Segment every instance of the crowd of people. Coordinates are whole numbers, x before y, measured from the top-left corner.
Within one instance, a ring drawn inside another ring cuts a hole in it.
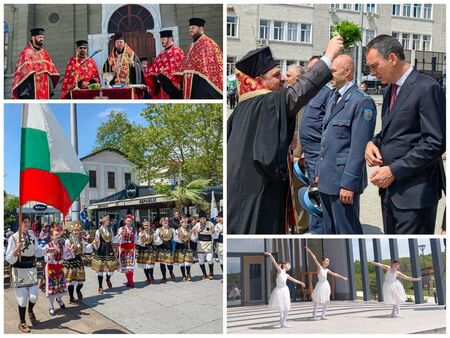
[[[144,98],[159,99],[221,99],[223,95],[223,59],[222,50],[216,42],[205,34],[205,20],[201,18],[190,18],[189,23],[189,33],[193,41],[188,47],[186,51],[174,44],[173,30],[164,30],[159,32],[160,40],[163,50],[150,64],[148,58],[140,58],[126,41],[124,33],[117,33],[112,37],[114,44],[102,69],[102,76],[109,86],[120,88],[127,87],[131,85],[140,85],[144,89]],[[55,89],[60,83],[60,74],[51,57],[44,48],[45,32],[44,28],[34,28],[30,30],[31,35],[30,42],[21,52],[15,68],[12,92],[12,99],[48,99],[54,95]],[[76,55],[69,59],[62,82],[60,99],[72,98],[71,94],[72,90],[87,89],[98,89],[102,85],[98,67],[92,56],[100,50],[89,56],[88,51],[88,41],[79,39],[76,43]]]
[[[124,218],[124,223],[116,231],[111,227],[109,214],[101,218],[100,225],[93,236],[84,231],[80,223],[74,223],[68,228],[55,223],[42,225],[40,221],[35,222],[32,227],[30,217],[23,214],[18,232],[8,231],[8,242],[5,256],[6,260],[11,266],[11,287],[15,288],[19,310],[20,322],[18,328],[21,332],[30,332],[25,316],[27,305],[29,319],[32,324],[37,323],[33,309],[38,298],[38,290],[42,289],[48,301],[50,315],[54,316],[56,312],[54,307],[55,299],[61,309],[65,308],[63,297],[68,294],[70,304],[77,305],[83,298],[82,288],[86,280],[85,266],[88,261],[85,255],[89,254],[91,267],[97,273],[98,294],[103,295],[107,290],[112,288],[111,276],[116,272],[123,273],[127,279],[125,285],[129,288],[134,288],[134,272],[138,269],[143,269],[148,285],[155,284],[154,271],[156,264],[159,264],[162,277],[158,284],[168,283],[168,277],[172,282],[176,282],[176,273],[174,268],[178,267],[181,274],[181,282],[192,282],[191,268],[197,261],[202,272],[201,280],[215,280],[214,260],[218,261],[223,271],[223,216],[220,212],[212,223],[202,210],[195,218],[177,211],[171,218],[161,217],[157,228],[145,219],[138,228],[134,223],[134,217],[130,214]],[[37,257],[44,257],[45,261],[44,276],[38,284]],[[104,280],[108,289],[104,289]],[[208,264],[208,273],[205,265]]]

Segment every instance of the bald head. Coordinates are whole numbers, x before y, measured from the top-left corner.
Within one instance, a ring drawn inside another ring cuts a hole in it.
[[[354,63],[353,59],[350,55],[342,54],[337,56],[334,60],[332,64],[331,70],[333,77],[331,83],[334,87],[339,89],[349,82],[353,80],[354,76]]]

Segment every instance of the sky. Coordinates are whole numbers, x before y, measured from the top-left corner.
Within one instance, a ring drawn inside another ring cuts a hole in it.
[[[90,154],[95,143],[97,129],[101,123],[107,121],[107,117],[110,111],[116,109],[126,112],[130,121],[145,125],[146,123],[145,119],[140,116],[140,112],[146,107],[144,104],[77,104],[78,132],[78,149],[80,158]],[[4,104],[4,165],[4,188],[8,194],[18,195],[18,182],[20,163],[20,146],[21,114],[22,104]],[[48,104],[63,129],[68,139],[70,140],[70,104]]]

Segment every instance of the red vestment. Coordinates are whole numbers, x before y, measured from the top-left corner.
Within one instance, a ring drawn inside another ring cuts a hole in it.
[[[78,82],[91,82],[93,79],[96,83],[100,83],[100,79],[97,66],[94,60],[90,59],[83,64],[84,65],[79,66],[83,61],[83,59],[71,57],[68,62],[62,86],[60,98],[65,99],[72,89],[75,88]]]
[[[20,54],[16,65],[12,87],[12,99],[19,99],[19,86],[32,75],[34,75],[34,99],[49,99],[50,97],[49,77],[51,78],[54,88],[58,83],[60,76],[51,58],[45,49],[37,50],[30,44],[25,47]]]
[[[185,60],[183,66],[178,72],[183,75],[183,95],[185,99],[189,99],[191,95],[193,76],[195,74],[207,81],[209,85],[215,89],[218,93],[223,94],[223,55],[221,49],[215,41],[203,34],[199,39],[190,44],[187,50]]]
[[[179,47],[173,45],[169,49],[162,51],[151,65],[145,69],[145,80],[152,98],[157,99],[170,99],[170,95],[161,88],[157,94],[156,91],[156,84],[154,80],[154,76],[164,75],[178,90],[181,87],[182,75],[175,75],[175,71],[181,67],[185,56],[184,51]]]
[[[115,47],[112,49],[108,57],[107,64],[108,62],[107,70],[114,72],[114,85],[125,84],[129,84],[132,82],[130,78],[130,63],[134,61],[135,53],[126,43],[122,54],[116,53]]]

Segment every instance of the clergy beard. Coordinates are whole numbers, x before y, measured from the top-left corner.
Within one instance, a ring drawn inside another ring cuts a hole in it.
[[[171,44],[171,45],[165,48],[165,50],[168,50],[173,47],[174,44]]]
[[[115,48],[116,53],[118,54],[122,54],[124,52],[125,48],[121,49],[123,50],[117,50],[119,49]]]
[[[204,34],[200,33],[198,33],[193,36],[193,41],[195,42]]]
[[[34,40],[31,40],[32,45],[35,49],[40,50],[43,46],[43,42],[41,42],[36,40],[32,41]]]

